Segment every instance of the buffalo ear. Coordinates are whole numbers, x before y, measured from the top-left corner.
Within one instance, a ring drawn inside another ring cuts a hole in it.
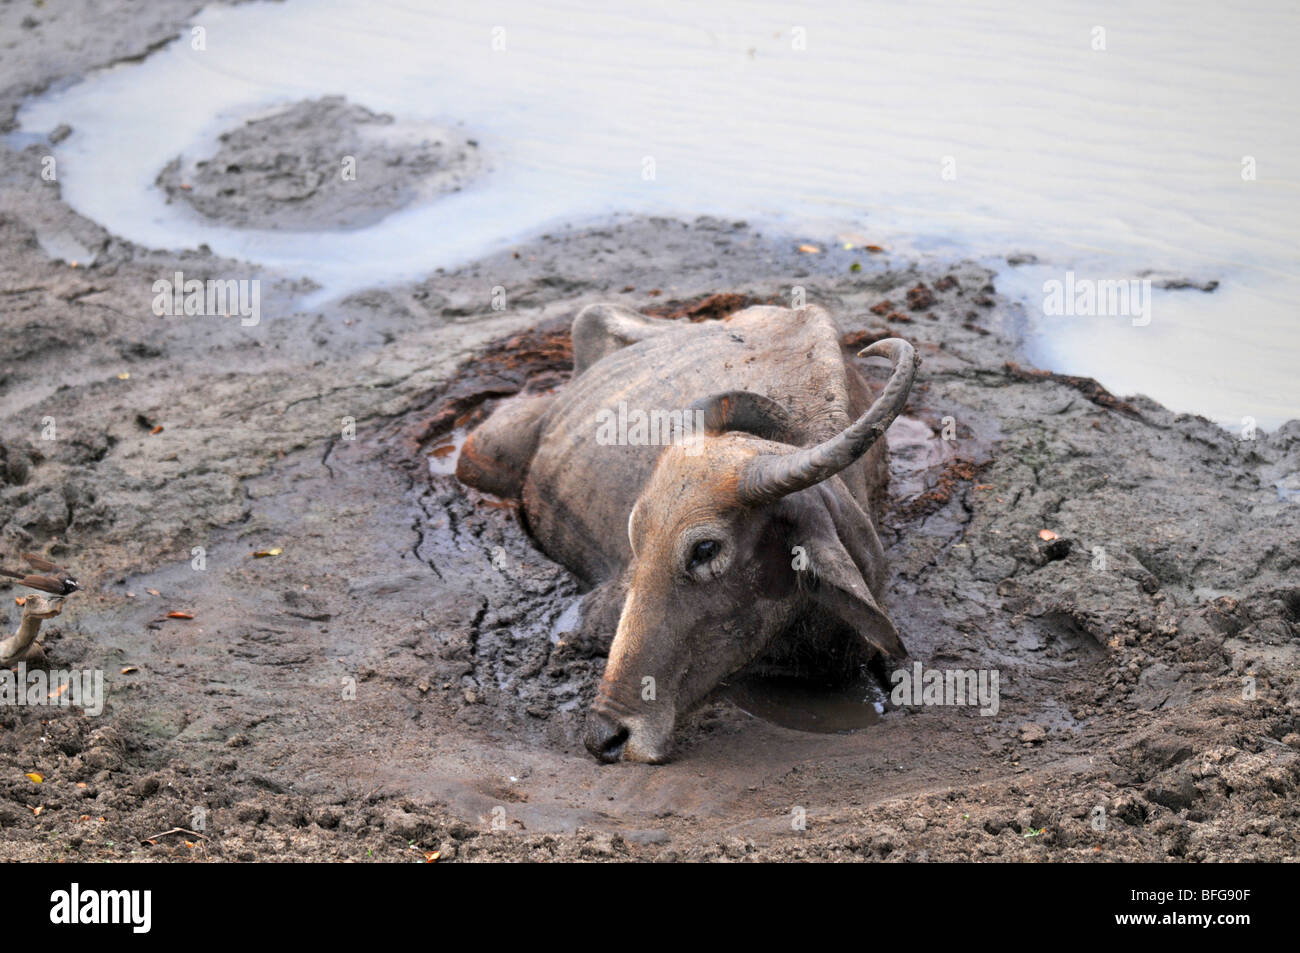
[[[753,392],[737,390],[714,394],[698,399],[688,406],[692,421],[699,412],[703,431],[711,436],[731,431],[742,431],[769,440],[785,443],[792,442],[794,428],[789,414],[777,401]]]
[[[874,597],[864,577],[874,567],[859,564],[841,539],[846,532],[849,544],[864,563],[883,557],[872,554],[880,545],[866,546],[863,537],[869,534],[874,542],[874,528],[853,500],[841,501],[832,487],[823,485],[785,498],[780,502],[787,520],[792,524],[791,545],[804,547],[809,562],[804,572],[811,574],[811,582],[805,587],[813,599],[853,629],[876,649],[895,658],[905,658],[908,654],[894,625]]]
[[[815,599],[856,631],[875,648],[894,658],[903,659],[908,654],[893,623],[872,595],[860,572],[837,538],[829,541],[815,540],[810,550],[810,569],[814,572],[816,580],[812,593]]]

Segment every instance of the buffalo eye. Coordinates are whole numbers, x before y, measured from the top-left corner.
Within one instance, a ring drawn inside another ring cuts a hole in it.
[[[697,542],[690,553],[689,569],[694,569],[710,562],[715,559],[721,550],[721,545],[718,541],[709,539]]]

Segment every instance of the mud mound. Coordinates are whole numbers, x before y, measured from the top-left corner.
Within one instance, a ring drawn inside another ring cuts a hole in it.
[[[183,201],[209,220],[237,227],[304,230],[359,228],[370,224],[411,203],[460,189],[485,168],[475,141],[459,131],[432,125],[398,121],[335,96],[298,103],[220,135],[215,154],[194,162],[178,156],[161,171],[156,182],[172,200]]]

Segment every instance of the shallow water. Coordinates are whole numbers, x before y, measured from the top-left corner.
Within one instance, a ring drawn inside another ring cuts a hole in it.
[[[748,677],[728,686],[722,695],[748,714],[791,729],[817,733],[848,733],[869,727],[879,722],[884,710],[886,695],[879,683],[868,674],[847,686],[837,687],[792,677]]]
[[[1300,12],[1279,1],[1244,10],[1203,2],[1092,10],[1089,5],[825,2],[808,8],[776,3],[664,4],[611,8],[599,3],[458,5],[372,0],[290,0],[200,11],[206,50],[192,49],[190,32],[140,63],[115,67],[27,104],[16,137],[27,139],[67,122],[75,132],[55,148],[63,194],[74,208],[125,238],[153,247],[197,246],[314,278],[325,297],[462,262],[563,221],[582,221],[617,211],[723,215],[778,225],[823,241],[850,231],[905,256],[1001,258],[1008,252],[1032,252],[1038,265],[1004,269],[1001,284],[1024,301],[1026,348],[1035,362],[1237,426],[1250,415],[1265,429],[1300,414],[1300,375],[1296,375],[1300,132],[1294,96],[1300,77]],[[220,133],[273,106],[329,94],[405,119],[466,125],[494,167],[477,185],[354,231],[325,233],[251,231],[215,226],[180,205],[167,205],[153,180],[172,157],[205,157]],[[1052,318],[1043,314],[1043,283],[1070,270],[1093,280],[1131,279],[1143,272],[1221,283],[1215,292],[1153,290],[1149,324],[1136,327],[1128,316]],[[1257,178],[1242,179],[1245,156],[1255,159]]]

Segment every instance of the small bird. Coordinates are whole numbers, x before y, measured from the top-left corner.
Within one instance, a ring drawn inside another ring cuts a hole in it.
[[[67,595],[81,588],[77,581],[71,577],[68,571],[41,557],[30,553],[21,553],[22,557],[37,573],[26,573],[0,567],[0,575],[17,580],[18,584],[30,588],[62,596]]]

